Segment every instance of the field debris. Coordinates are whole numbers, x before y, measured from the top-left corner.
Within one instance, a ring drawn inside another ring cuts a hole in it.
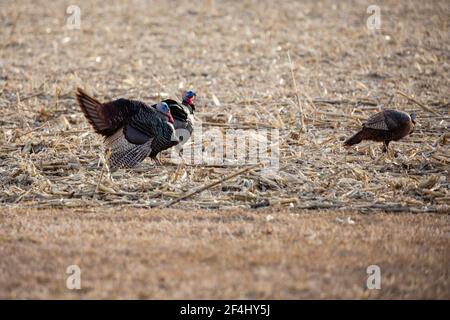
[[[103,14],[101,2],[79,1],[83,13],[80,31],[64,28],[63,3],[39,7],[46,19],[36,19],[24,3],[2,7],[2,43],[0,66],[0,201],[4,207],[23,208],[73,207],[78,208],[123,206],[141,208],[168,206],[191,209],[261,208],[265,207],[303,209],[448,213],[450,209],[450,111],[448,98],[450,46],[447,29],[448,3],[439,0],[431,6],[419,1],[407,4],[391,2],[382,30],[367,32],[364,16],[367,6],[340,4],[337,11],[325,2],[288,2],[281,4],[250,5],[246,1],[229,6],[220,2],[192,11],[188,5],[179,3],[176,10],[164,2],[158,2],[152,8],[150,20],[147,2],[133,1],[133,15],[122,15],[130,9],[128,3],[115,3]],[[134,170],[120,170],[112,174],[114,185],[102,178],[100,184],[102,141],[92,130],[76,104],[74,90],[80,86],[104,100],[122,97],[154,103],[165,97],[177,98],[182,90],[193,88],[198,95],[195,117],[206,128],[223,135],[228,129],[241,129],[256,139],[255,130],[264,129],[279,131],[279,169],[269,174],[262,167],[247,171],[223,182],[228,174],[247,168],[249,163],[197,164],[186,163],[182,168],[166,151],[162,156],[165,165],[157,167],[148,160]],[[391,144],[397,156],[387,157],[381,153],[381,144],[364,143],[347,151],[341,144],[370,116],[383,108],[390,108],[417,113],[418,126],[412,135]],[[166,22],[168,13],[172,19],[190,19],[182,28]],[[221,184],[201,189],[220,180]]]

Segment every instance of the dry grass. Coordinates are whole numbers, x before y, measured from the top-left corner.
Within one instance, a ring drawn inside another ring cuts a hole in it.
[[[377,297],[448,297],[448,238],[450,138],[449,133],[450,45],[448,19],[450,8],[449,1],[379,1],[383,29],[370,33],[366,27],[368,1],[291,1],[247,1],[232,3],[211,0],[189,2],[103,1],[74,1],[81,9],[81,30],[70,30],[65,27],[66,2],[20,1],[0,4],[0,202],[3,208],[0,241],[6,260],[2,259],[2,297],[73,297],[53,282],[60,266],[87,255],[86,269],[93,270],[83,295],[94,297],[138,297],[139,291],[120,291],[118,282],[138,287],[145,297],[297,297],[363,297],[371,295],[362,289],[360,278],[372,252],[392,270],[410,270],[400,276],[394,271],[387,280],[396,289],[382,291]],[[73,90],[79,85],[102,99],[125,97],[154,102],[165,96],[177,97],[184,88],[194,88],[200,97],[196,114],[206,128],[278,128],[280,135],[280,169],[269,175],[256,168],[175,204],[174,200],[243,168],[199,165],[178,167],[165,156],[166,166],[156,167],[148,160],[137,169],[115,173],[115,187],[103,182],[96,191],[100,171],[101,139],[92,132],[76,104]],[[396,158],[379,157],[381,146],[365,143],[347,152],[341,142],[361,125],[362,121],[383,107],[417,112],[420,125],[412,135],[391,146],[400,150]],[[417,212],[417,216],[368,215],[354,218],[363,220],[373,238],[360,230],[349,234],[348,242],[335,223],[336,209],[352,212]],[[240,211],[263,206],[275,206],[280,212],[275,233],[268,236],[257,212]],[[176,211],[139,211],[134,218],[130,208],[146,208],[170,204],[190,211],[188,218]],[[304,233],[297,233],[298,228],[318,234],[323,244],[296,250],[296,240],[310,241]],[[286,213],[328,209],[329,216],[291,216]],[[100,207],[111,207],[109,212],[84,214],[53,209],[95,210]],[[51,283],[27,292],[27,284],[21,281],[29,276],[33,283]],[[194,274],[221,270],[210,283]],[[343,256],[332,258],[337,241],[342,241]],[[22,225],[37,228],[21,241]],[[155,268],[147,288],[137,285]],[[298,268],[293,261],[304,254],[309,258]],[[177,279],[189,281],[178,293],[175,289]],[[62,225],[44,224],[55,219],[68,219]],[[207,238],[200,238],[193,230],[206,230]],[[220,248],[230,250],[230,255],[220,259]],[[227,236],[233,240],[228,247],[219,245]],[[58,244],[52,245],[52,232],[59,235]],[[117,268],[102,265],[101,261],[118,263]],[[350,268],[348,274],[337,267],[338,263]],[[326,277],[329,268],[338,280]],[[234,275],[245,274],[242,284]],[[325,259],[337,260],[328,268]],[[262,241],[272,239],[266,250]],[[29,262],[41,267],[29,270]],[[209,222],[215,232],[207,234]],[[418,229],[420,236],[406,232]],[[389,253],[399,255],[390,262]],[[413,270],[411,260],[420,267]],[[241,229],[243,236],[233,234]],[[255,255],[247,255],[255,247]],[[39,208],[52,211],[32,211]]]
[[[449,114],[448,99],[449,77],[448,1],[399,4],[393,1],[381,4],[383,29],[371,34],[365,26],[367,4],[362,1],[334,4],[330,2],[285,2],[276,5],[269,2],[247,2],[230,5],[217,1],[199,2],[195,5],[154,3],[150,6],[140,1],[105,5],[95,2],[78,1],[81,11],[81,30],[67,30],[64,19],[65,1],[50,6],[44,2],[31,7],[26,2],[2,6],[2,57],[0,84],[2,113],[0,139],[1,176],[0,201],[10,207],[73,207],[126,205],[140,207],[158,206],[223,176],[231,168],[191,166],[176,174],[176,166],[154,167],[149,161],[136,170],[116,174],[117,187],[104,186],[99,194],[94,195],[99,175],[98,160],[101,153],[101,139],[92,132],[75,103],[73,91],[76,86],[85,87],[104,99],[122,96],[153,102],[162,94],[178,95],[181,88],[194,87],[201,97],[196,115],[208,126],[257,128],[263,125],[280,129],[280,171],[267,176],[255,170],[178,204],[186,208],[248,207],[280,202],[302,208],[339,208],[343,209],[430,212],[449,212]],[[402,150],[397,159],[379,159],[380,146],[365,144],[350,151],[342,149],[342,140],[353,132],[367,117],[388,104],[393,108],[418,112],[420,126],[412,136],[392,146]],[[306,132],[302,133],[299,109],[303,111]],[[403,92],[420,104],[410,102],[397,91]]]
[[[280,212],[281,207],[271,210],[250,211],[238,210],[218,212],[204,211],[187,212],[173,209],[135,210],[6,210],[0,216],[0,255],[7,258],[0,260],[0,298],[176,298],[180,299],[209,298],[283,298],[287,299],[336,298],[431,298],[450,299],[449,262],[449,245],[450,224],[447,216],[432,214],[368,214],[319,212],[309,213],[296,210]],[[81,269],[81,290],[76,292],[65,289],[66,268],[76,263]],[[381,290],[366,290],[366,268],[373,263],[381,267]],[[346,223],[348,216],[354,224]]]

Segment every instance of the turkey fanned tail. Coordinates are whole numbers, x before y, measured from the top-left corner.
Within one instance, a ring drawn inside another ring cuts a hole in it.
[[[82,89],[78,88],[76,93],[76,97],[79,105],[82,111],[89,122],[97,133],[101,134],[110,128],[110,124],[108,120],[104,115],[103,108],[103,104],[94,98],[85,93]]]

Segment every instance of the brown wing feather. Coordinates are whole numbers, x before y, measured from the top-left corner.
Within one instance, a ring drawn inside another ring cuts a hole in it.
[[[368,128],[379,130],[386,130],[386,131],[390,130],[386,121],[385,115],[384,112],[380,112],[370,117],[363,125],[363,127]]]
[[[127,140],[125,136],[122,128],[117,131],[117,132],[110,136],[105,139],[105,147],[109,152],[108,164],[110,169],[114,170],[118,168],[132,168],[143,161],[152,151],[152,145],[153,137],[143,144],[137,145],[132,143]]]

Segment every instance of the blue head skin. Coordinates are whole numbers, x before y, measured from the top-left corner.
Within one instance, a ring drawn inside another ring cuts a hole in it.
[[[187,105],[191,107],[192,111],[196,109],[195,108],[194,101],[196,97],[196,93],[190,90],[184,92],[182,97],[183,99],[183,104]]]
[[[174,121],[170,111],[170,109],[167,103],[163,102],[161,102],[156,105],[156,109],[160,112],[164,114],[168,117],[169,121],[169,122],[173,123]]]

